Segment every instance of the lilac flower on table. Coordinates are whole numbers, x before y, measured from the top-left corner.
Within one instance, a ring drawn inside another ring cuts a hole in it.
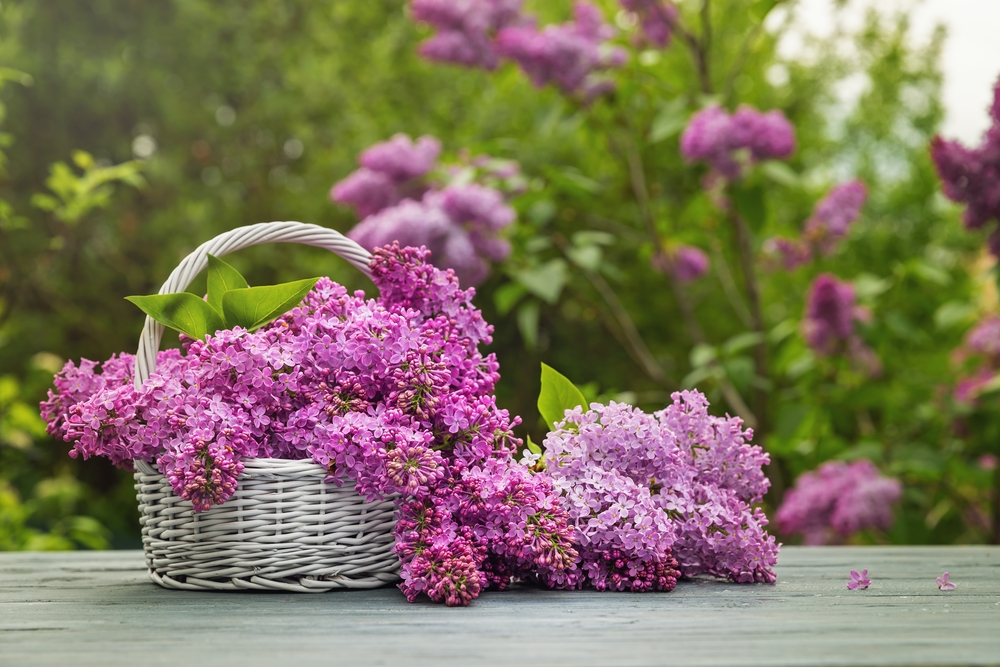
[[[863,569],[860,573],[856,570],[850,570],[850,580],[846,585],[848,589],[853,590],[866,589],[871,585],[872,581],[868,576],[868,569]]]
[[[941,576],[937,577],[936,582],[938,586],[939,590],[946,591],[950,591],[956,589],[956,584],[949,581],[949,572],[945,571]]]
[[[931,155],[943,184],[944,194],[953,201],[967,205],[963,218],[967,229],[981,229],[992,220],[1000,222],[1000,80],[994,85],[994,97],[990,112],[992,123],[977,148],[967,148],[956,141],[947,141],[936,135],[931,144]],[[996,256],[1000,256],[1000,225],[993,228],[988,241],[989,250]]]

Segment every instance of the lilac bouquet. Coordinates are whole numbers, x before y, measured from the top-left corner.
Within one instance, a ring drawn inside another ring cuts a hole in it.
[[[672,404],[651,415],[623,403],[593,404],[585,411],[581,406],[583,397],[560,375],[546,368],[539,405],[543,413],[558,420],[544,442],[544,449],[527,455],[528,462],[544,469],[561,493],[575,531],[580,561],[577,586],[589,585],[599,590],[672,590],[678,577],[708,574],[740,582],[775,582],[774,569],[779,546],[765,529],[769,522],[760,508],[750,507],[761,500],[770,484],[761,469],[770,459],[759,446],[748,444],[752,434],[738,418],[720,418],[708,415],[708,400],[698,391],[675,392]],[[555,417],[559,410],[546,405],[546,394],[572,395],[576,391],[576,406]]]
[[[450,605],[466,605],[485,588],[505,588],[513,578],[531,577],[556,585],[573,577],[577,559],[568,518],[551,480],[518,463],[514,457],[520,443],[511,430],[520,420],[497,407],[492,392],[499,377],[496,357],[480,353],[479,345],[491,342],[492,329],[471,302],[474,290],[462,290],[453,272],[439,270],[427,262],[428,251],[394,246],[376,249],[369,267],[382,296],[371,300],[321,278],[298,307],[253,331],[238,326],[196,339],[184,337],[182,350],[161,351],[156,370],[138,390],[133,385],[133,356],[121,353],[100,365],[88,360],[66,364],[41,408],[50,433],[73,443],[72,456],[105,456],[121,467],[138,460],[157,463],[176,493],[200,512],[223,503],[233,494],[246,456],[312,460],[326,469],[333,484],[351,483],[368,500],[400,494],[395,546],[402,563],[402,589],[411,601],[421,594]]]

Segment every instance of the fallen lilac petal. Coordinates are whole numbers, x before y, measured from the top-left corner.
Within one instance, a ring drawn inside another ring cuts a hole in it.
[[[939,590],[946,591],[954,590],[956,588],[956,584],[949,581],[949,572],[945,571],[942,575],[937,578],[936,580]]]

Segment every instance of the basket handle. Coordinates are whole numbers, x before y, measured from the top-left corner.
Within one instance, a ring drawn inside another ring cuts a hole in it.
[[[207,255],[222,256],[249,247],[266,243],[297,243],[324,248],[342,257],[370,278],[371,274],[368,264],[371,256],[367,250],[335,230],[301,222],[289,221],[262,223],[236,228],[219,235],[201,245],[180,262],[160,289],[159,295],[180,292],[186,289],[197,275],[207,267]],[[138,389],[155,370],[159,348],[165,326],[147,315],[135,359],[134,385]]]

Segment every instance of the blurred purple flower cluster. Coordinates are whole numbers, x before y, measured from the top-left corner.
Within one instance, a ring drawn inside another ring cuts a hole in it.
[[[615,35],[614,29],[604,22],[600,9],[588,2],[581,0],[574,5],[574,19],[566,23],[537,28],[535,18],[521,12],[521,0],[412,0],[411,7],[413,17],[433,25],[439,32],[420,46],[420,53],[431,60],[494,69],[502,57],[516,62],[538,87],[553,84],[566,94],[588,101],[613,89],[613,83],[598,76],[601,71],[621,66],[627,57],[625,51],[606,43]]]
[[[976,366],[971,374],[960,376],[956,383],[953,396],[957,402],[969,404],[974,403],[980,394],[1000,373],[1000,315],[987,315],[970,330],[963,346],[956,351],[956,357],[959,362],[970,358],[975,360]]]
[[[770,484],[761,469],[770,460],[760,447],[748,443],[752,432],[743,430],[740,419],[710,417],[706,398],[696,391],[673,393],[673,403],[652,416],[623,403],[592,404],[589,410],[571,409],[545,440],[541,462],[561,493],[576,531],[580,561],[580,584],[603,590],[670,590],[675,584],[678,571],[685,576],[707,573],[740,582],[773,581],[778,546],[764,528],[769,523],[761,510],[750,506],[760,501]]]
[[[636,15],[641,31],[641,40],[659,48],[663,48],[669,45],[674,30],[678,20],[678,13],[676,7],[668,0],[620,0],[623,9]]]
[[[679,245],[662,253],[655,254],[651,261],[653,268],[662,273],[671,275],[677,280],[683,283],[691,282],[703,276],[710,269],[710,260],[706,253],[697,247],[685,245]]]
[[[791,156],[796,146],[794,129],[780,110],[774,110],[764,113],[744,104],[732,116],[720,107],[712,105],[694,115],[682,135],[680,145],[682,155],[689,161],[703,161],[709,164],[717,174],[729,180],[739,180],[746,165],[770,159],[783,159]]]
[[[309,458],[329,471],[328,481],[341,484],[349,479],[368,500],[401,493],[395,544],[403,565],[403,590],[411,601],[421,593],[446,604],[468,604],[483,588],[504,588],[513,577],[535,577],[553,585],[573,576],[576,559],[568,517],[548,476],[533,473],[513,459],[520,442],[511,431],[520,420],[497,407],[492,393],[499,376],[495,355],[482,356],[478,346],[491,343],[492,329],[471,302],[475,290],[462,290],[455,275],[428,265],[426,249],[377,248],[369,266],[382,295],[374,301],[322,278],[300,306],[255,332],[238,329],[220,331],[202,341],[185,340],[186,355],[176,350],[160,352],[157,370],[138,390],[133,387],[131,356],[113,356],[99,372],[94,362],[68,363],[41,408],[51,434],[74,443],[72,456],[106,456],[120,466],[134,460],[155,461],[175,491],[201,512],[224,502],[234,493],[244,457]]]
[[[806,316],[802,323],[803,335],[810,348],[822,355],[846,354],[870,375],[875,376],[881,372],[881,363],[875,354],[855,332],[854,324],[856,320],[868,322],[871,318],[871,311],[856,304],[854,287],[849,282],[841,281],[831,274],[820,274],[813,282],[807,295]]]
[[[796,239],[775,237],[765,242],[765,252],[772,257],[777,258],[779,264],[786,270],[792,270],[811,261],[816,253],[823,255],[830,255],[835,251],[840,242],[847,234],[851,225],[856,221],[867,199],[867,189],[864,183],[859,180],[853,180],[833,187],[816,205],[810,218],[805,222],[803,237]]]
[[[887,530],[893,523],[892,505],[901,498],[902,486],[898,479],[881,476],[873,462],[864,459],[853,462],[828,461],[815,470],[802,475],[797,479],[794,487],[786,493],[784,500],[776,515],[777,526],[784,532],[802,533],[806,544],[817,545],[840,541],[859,531],[873,528]]]
[[[510,254],[510,246],[500,233],[515,221],[516,215],[499,187],[515,193],[521,185],[518,164],[483,156],[469,158],[467,164],[439,166],[440,141],[427,135],[414,142],[406,135],[399,134],[388,141],[373,145],[359,156],[360,168],[333,186],[329,195],[333,201],[353,206],[362,220],[347,235],[369,250],[399,241],[400,245],[429,248],[434,263],[441,268],[452,268],[464,285],[476,285],[489,275],[491,263],[504,260]],[[438,179],[430,176],[436,169],[439,173]]]
[[[491,70],[497,68],[499,57],[495,42],[497,33],[505,27],[524,21],[521,11],[522,0],[412,0],[410,7],[413,19],[433,25],[439,32],[420,45],[420,54],[429,59],[483,68]]]
[[[938,136],[931,142],[931,154],[939,175],[943,182],[944,193],[950,200],[967,205],[964,215],[965,226],[970,229],[980,229],[991,220],[1000,221],[1000,79],[994,86],[994,98],[990,111],[992,123],[979,146],[971,149],[966,148],[956,141],[947,141]],[[989,236],[989,249],[995,256],[1000,257],[1000,226],[996,226]]]

